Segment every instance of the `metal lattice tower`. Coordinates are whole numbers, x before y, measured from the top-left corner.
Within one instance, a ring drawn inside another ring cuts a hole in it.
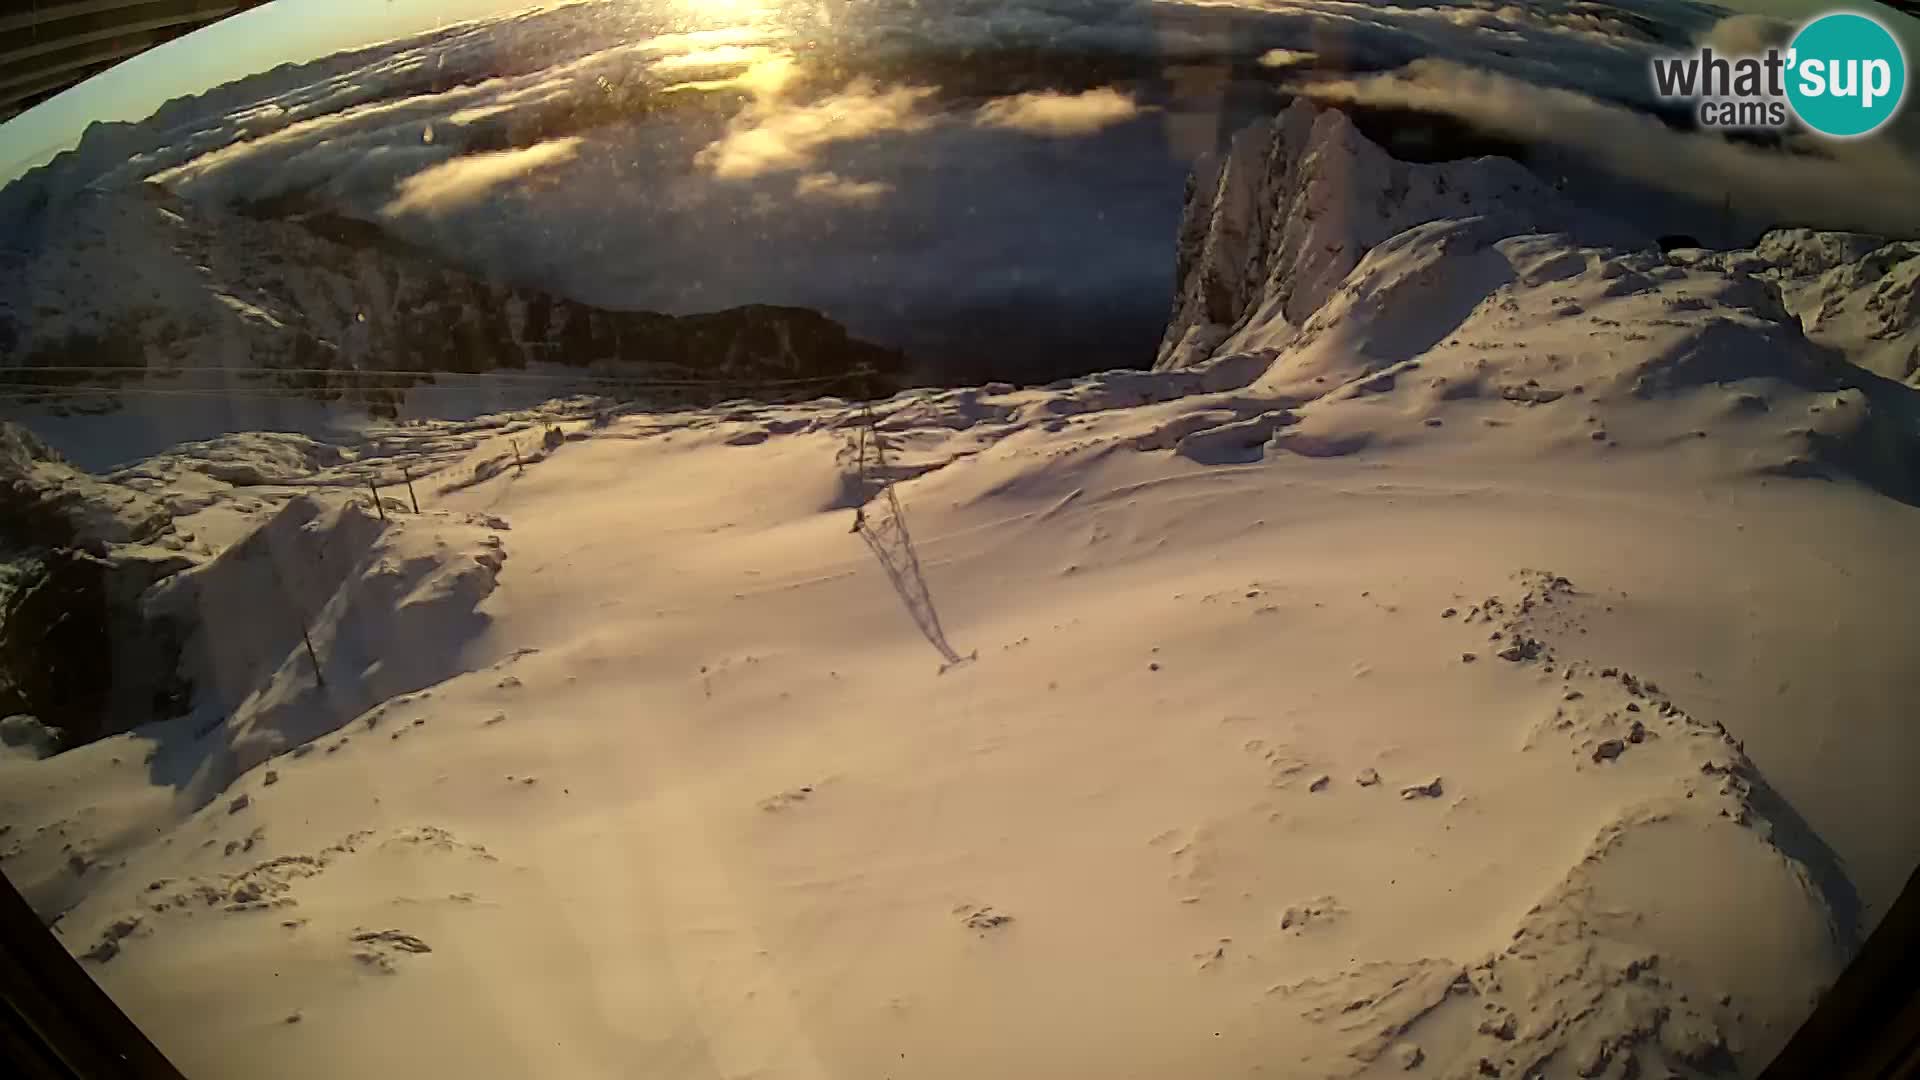
[[[927,584],[895,485],[897,477],[889,463],[886,433],[879,428],[870,402],[863,402],[859,419],[845,455],[859,496],[866,501],[857,508],[854,528],[876,557],[918,628],[944,659],[942,671],[973,658],[978,654],[962,657],[948,642]]]

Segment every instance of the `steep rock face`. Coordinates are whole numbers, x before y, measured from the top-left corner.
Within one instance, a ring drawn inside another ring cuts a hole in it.
[[[1192,178],[1179,235],[1174,307],[1155,365],[1157,369],[1181,368],[1224,353],[1283,347],[1373,247],[1411,227],[1442,219],[1480,217],[1493,219],[1481,232],[1503,235],[1561,231],[1593,245],[1639,246],[1649,241],[1635,230],[1572,205],[1516,161],[1494,157],[1429,164],[1401,163],[1361,135],[1343,113],[1297,100],[1277,118],[1253,124],[1235,137],[1225,155]]]
[[[155,184],[139,184],[128,190],[81,190],[29,218],[0,258],[0,346],[6,367],[77,369],[31,374],[34,384],[98,383],[114,369],[287,369],[274,384],[327,397],[344,385],[401,388],[432,371],[481,372],[547,362],[571,366],[608,365],[636,377],[716,380],[825,378],[864,369],[875,372],[876,391],[906,367],[902,353],[852,339],[840,325],[808,309],[754,306],[690,316],[608,310],[474,276],[417,253],[367,223],[320,216],[270,219],[211,209],[181,200]],[[329,373],[342,369],[400,371],[396,378],[348,381]],[[395,391],[368,392],[370,405],[391,404]]]

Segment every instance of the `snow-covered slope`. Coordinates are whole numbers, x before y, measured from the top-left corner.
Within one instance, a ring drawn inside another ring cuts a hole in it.
[[[1771,238],[1760,252],[1703,254],[1607,246],[1557,218],[1516,228],[1501,215],[1440,214],[1369,241],[1336,278],[1303,248],[1241,280],[1275,335],[1159,371],[1113,371],[1048,386],[912,391],[864,406],[836,399],[596,416],[574,408],[349,448],[248,436],[187,448],[112,475],[205,532],[197,566],[147,594],[157,608],[196,614],[193,712],[40,761],[0,761],[4,867],[103,984],[191,1075],[969,1077],[1758,1075],[1916,866],[1920,594],[1908,557],[1920,518],[1915,389],[1865,370],[1800,328],[1790,285],[1830,279],[1855,296],[1879,245],[1825,234]],[[412,475],[422,508],[389,499],[384,522],[347,483],[369,468]]]
[[[1630,1076],[1632,1067],[1753,1074],[1834,974],[1920,849],[1901,780],[1913,762],[1896,659],[1915,630],[1907,577],[1882,574],[1914,512],[1856,488],[1720,474],[1714,450],[1571,442],[1528,462],[1547,417],[1579,434],[1578,403],[1456,397],[1420,445],[1377,442],[1334,460],[1232,435],[1234,415],[1268,416],[1270,431],[1345,417],[1341,399],[1281,414],[1255,391],[1203,392],[1199,374],[1130,372],[1032,392],[999,387],[902,397],[878,407],[927,590],[961,664],[943,665],[850,522],[841,451],[862,413],[835,401],[567,424],[569,440],[523,472],[492,469],[494,445],[430,481],[423,515],[300,501],[169,590],[202,610],[206,696],[195,715],[0,773],[0,807],[14,830],[7,866],[101,979],[189,1070],[209,1076],[402,1069],[484,1076],[647,1070],[695,1077],[716,1053],[731,1071],[821,1077],[877,1072],[904,1053],[935,1076],[1268,1072],[1312,1078],[1390,1069]],[[423,1026],[475,1033],[427,1048]],[[1808,604],[1835,615],[1809,638]],[[1663,409],[1628,396],[1616,416]],[[313,657],[292,627],[312,618]],[[1727,422],[1730,442],[1766,438]]]
[[[580,398],[463,421],[420,420],[368,427],[346,446],[287,432],[240,432],[177,447],[100,476],[79,471],[24,427],[0,422],[0,716],[18,713],[58,732],[53,745],[70,747],[188,710],[196,685],[202,698],[239,677],[228,663],[195,662],[196,633],[227,618],[209,608],[205,590],[177,583],[204,579],[183,572],[212,561],[230,568],[235,544],[301,570],[330,563],[311,547],[314,532],[329,549],[345,546],[360,561],[369,540],[332,518],[347,499],[360,499],[373,514],[369,492],[379,490],[389,511],[407,511],[436,471],[466,460],[477,445],[502,445],[491,468],[543,459],[556,419],[605,414],[604,400]],[[271,601],[285,592],[229,568],[205,572],[215,582],[243,581],[231,610],[251,610],[270,624],[239,635],[256,649],[297,623]],[[342,581],[302,584],[317,614]],[[238,711],[246,694],[241,693],[220,707]]]

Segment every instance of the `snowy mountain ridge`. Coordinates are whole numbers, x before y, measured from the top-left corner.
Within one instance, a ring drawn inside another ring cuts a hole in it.
[[[1183,367],[1216,352],[1279,346],[1323,304],[1332,291],[1374,246],[1414,226],[1441,219],[1489,216],[1508,234],[1564,231],[1594,245],[1640,247],[1651,241],[1633,228],[1571,204],[1525,167],[1508,158],[1486,157],[1429,164],[1401,162],[1362,135],[1344,113],[1297,99],[1279,117],[1255,123],[1236,135],[1225,153],[1192,176],[1179,234],[1174,308],[1155,367]]]
[[[812,310],[758,305],[688,316],[606,309],[472,275],[410,249],[371,224],[330,216],[265,219],[191,203],[155,184],[138,182],[127,188],[74,192],[0,256],[0,367],[79,368],[81,381],[96,382],[99,368],[128,368],[141,375],[196,369],[294,369],[283,385],[327,391],[332,370],[479,372],[545,362],[580,368],[603,363],[623,375],[704,379],[832,378],[866,366],[883,377],[904,371],[903,354],[851,338],[842,326]],[[405,388],[405,375],[376,381],[332,379],[337,386]],[[367,404],[390,406],[399,389],[368,391]]]
[[[1181,368],[1213,356],[1294,346],[1312,320],[1326,325],[1346,315],[1328,305],[1343,282],[1388,238],[1411,247],[1406,231],[1434,222],[1472,218],[1476,248],[1523,235],[1559,235],[1575,247],[1636,251],[1652,249],[1652,237],[1626,223],[1602,217],[1567,201],[1552,187],[1510,159],[1490,157],[1425,164],[1399,162],[1359,133],[1345,114],[1297,99],[1283,114],[1239,132],[1226,153],[1191,176],[1177,247],[1176,293],[1155,368]],[[1920,316],[1914,299],[1920,279],[1920,244],[1858,234],[1787,228],[1768,233],[1750,250],[1726,253],[1678,252],[1671,264],[1763,279],[1814,342],[1842,351],[1858,366],[1896,380],[1920,380]]]

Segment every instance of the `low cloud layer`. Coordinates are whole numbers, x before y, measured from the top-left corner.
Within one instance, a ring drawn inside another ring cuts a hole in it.
[[[850,179],[831,172],[806,173],[796,180],[795,196],[803,200],[850,204],[872,203],[895,190],[893,185],[882,181]]]
[[[1783,46],[1794,34],[1796,27],[1787,21],[1759,14],[1743,14],[1720,20],[1701,40],[1701,44],[1709,46],[1722,54],[1737,55],[1753,55],[1775,46]]]
[[[683,71],[688,69],[735,65],[746,65],[772,58],[777,55],[774,50],[765,46],[728,44],[669,54],[649,65],[653,70],[665,72]]]
[[[1647,57],[1705,34],[1721,12],[1671,0],[1545,0],[1524,6],[1467,0],[1418,6],[1380,5],[1364,0],[1252,0],[1185,3],[1138,0],[954,0],[931,6],[911,0],[871,0],[853,11],[835,7],[704,8],[655,13],[650,5],[590,1],[472,23],[256,76],[165,107],[151,122],[100,132],[62,165],[79,187],[100,179],[116,185],[162,174],[184,193],[220,201],[256,199],[262,190],[322,186],[342,189],[328,171],[367,170],[363,182],[397,182],[367,161],[376,143],[418,151],[415,170],[449,154],[417,150],[422,126],[485,117],[477,149],[501,126],[541,128],[550,137],[569,114],[598,111],[707,74],[764,98],[743,80],[777,79],[815,57],[841,69],[840,85],[867,76],[869,96],[885,99],[915,57],[946,58],[1022,53],[1056,57],[1136,58],[1164,64],[1256,62],[1262,57],[1358,74],[1394,69],[1424,57],[1441,57],[1534,83],[1627,102],[1648,101]],[[991,116],[1012,125],[1064,130],[1119,113],[1119,101],[1080,85],[996,107]],[[778,137],[804,154],[809,125],[832,131],[859,130],[803,114],[781,120],[743,116],[741,147]],[[756,152],[735,159],[729,146],[714,153],[732,169],[769,156]]]
[[[1603,192],[1628,207],[1654,187],[1718,207],[1729,192],[1750,219],[1917,232],[1913,167],[1885,137],[1793,155],[1672,130],[1651,118],[1650,57],[1709,39],[1726,49],[1769,40],[1781,24],[1683,0],[1437,0],[1419,5],[1350,0],[862,0],[858,5],[661,5],[590,0],[467,24],[251,77],[169,105],[143,123],[96,126],[78,149],[0,197],[0,244],[58,244],[59,202],[73,192],[157,181],[207,206],[304,207],[379,221],[398,237],[469,268],[610,306],[693,312],[755,301],[813,305],[866,332],[940,356],[1018,365],[1083,364],[1090,341],[1118,349],[1137,338],[1144,361],[1165,318],[1183,178],[1192,162],[1253,116],[1277,111],[1290,84],[1323,100],[1444,113],[1491,133],[1543,147],[1541,167],[1578,156],[1627,179]]]
[[[1283,68],[1307,65],[1313,63],[1317,58],[1317,54],[1310,51],[1280,48],[1268,50],[1260,56],[1259,61],[1262,66],[1270,68]]]
[[[722,180],[746,179],[772,172],[808,169],[823,150],[835,143],[868,138],[882,134],[917,132],[934,122],[924,108],[936,90],[926,87],[897,86],[883,89],[861,79],[832,95],[807,103],[793,103],[780,96],[754,105],[735,117],[724,136],[699,152],[695,162]]]
[[[501,187],[538,170],[573,160],[584,140],[577,136],[545,142],[528,148],[464,156],[424,169],[399,183],[397,196],[382,209],[386,216],[397,216],[412,213],[439,214],[496,194]]]
[[[1386,7],[1364,0],[1212,0],[1203,4],[1133,0],[870,0],[855,10],[804,6],[654,11],[651,5],[590,1],[459,26],[257,76],[169,105],[152,122],[101,131],[61,165],[64,189],[155,179],[192,198],[217,203],[259,202],[294,193],[377,210],[409,176],[470,153],[525,146],[644,116],[665,96],[736,95],[742,103],[724,132],[695,151],[706,174],[735,182],[773,173],[823,172],[823,153],[878,136],[920,133],[939,119],[942,71],[965,71],[967,57],[1038,56],[1036,73],[1098,57],[1101,63],[1254,67],[1264,60],[1277,78],[1304,68],[1360,76],[1435,56],[1527,82],[1627,103],[1646,103],[1648,57],[1700,37],[1720,20],[1716,9],[1668,0],[1545,0],[1524,6],[1477,0]],[[1058,85],[1044,89],[1018,74],[1021,92],[993,101],[971,119],[990,128],[1055,138],[1095,134],[1160,104],[1136,85]],[[1729,20],[1724,33],[1755,29]]]
[[[1729,141],[1717,135],[1676,131],[1654,118],[1574,92],[1543,87],[1441,61],[1422,61],[1393,74],[1312,84],[1301,92],[1326,103],[1412,109],[1455,116],[1483,130],[1526,143],[1557,146],[1580,154],[1616,176],[1716,205],[1727,199],[1747,216],[1772,222],[1903,235],[1920,233],[1920,162],[1891,142],[1869,140],[1809,144],[1803,153],[1787,153]]]
[[[1132,95],[1107,87],[1074,94],[1051,91],[1033,92],[992,100],[978,110],[975,122],[983,126],[1019,131],[1029,134],[1062,137],[1087,135],[1135,118],[1143,111]]]

